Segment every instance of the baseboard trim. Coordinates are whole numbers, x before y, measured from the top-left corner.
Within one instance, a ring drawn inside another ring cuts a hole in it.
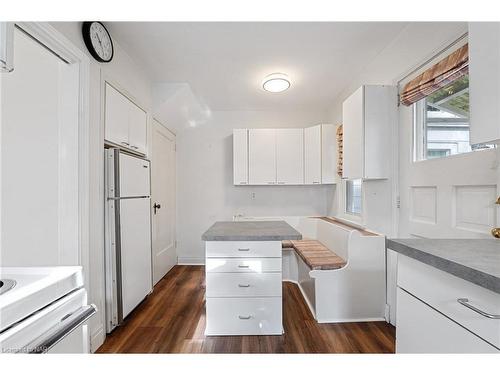
[[[317,320],[318,323],[342,323],[361,322],[368,322],[385,321],[385,318],[381,317],[375,317],[377,318],[369,317],[367,318],[346,319],[325,319]]]
[[[101,325],[96,331],[91,334],[90,341],[90,349],[91,353],[93,353],[104,343],[105,339],[106,336],[104,331],[104,327]]]
[[[195,257],[178,257],[178,261],[177,264],[180,265],[205,265],[205,258]]]

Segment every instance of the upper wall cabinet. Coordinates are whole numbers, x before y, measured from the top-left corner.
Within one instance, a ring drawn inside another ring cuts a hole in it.
[[[335,184],[335,176],[337,152],[335,127],[331,125],[320,125],[304,129],[299,128],[273,129],[234,129],[233,134],[233,185],[292,185],[315,184]]]
[[[304,129],[276,129],[276,164],[277,184],[282,185],[295,185],[304,183]]]
[[[321,124],[316,126],[304,129],[304,147],[305,169],[305,184],[321,184]]]
[[[276,129],[248,129],[248,168],[249,184],[256,185],[274,185],[277,183],[276,176]]]
[[[392,148],[391,141],[393,129],[395,125],[397,110],[397,91],[395,86],[362,86],[351,95],[343,104],[343,178],[350,179],[384,179],[390,177],[391,169]]]
[[[108,83],[105,84],[105,140],[112,143],[139,153],[146,154],[147,134],[147,114],[125,96]]]
[[[498,142],[500,141],[500,22],[473,22],[469,24],[469,70],[470,110],[470,144],[476,144]]]
[[[234,129],[233,134],[233,181],[234,185],[248,185],[248,129]]]

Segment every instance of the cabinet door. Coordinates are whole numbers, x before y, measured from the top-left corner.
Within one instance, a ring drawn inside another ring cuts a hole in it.
[[[276,184],[276,144],[275,129],[250,129],[248,134],[249,140],[249,184],[258,185],[272,185]]]
[[[323,124],[325,125],[321,125],[321,147],[322,153],[321,162],[322,166],[321,179],[322,184],[331,184],[335,183],[336,178],[337,158],[337,150],[336,131],[336,127],[332,125]]]
[[[234,185],[248,185],[248,129],[233,129],[233,181]]]
[[[304,129],[276,129],[276,157],[277,183],[283,185],[291,185],[304,184]]]
[[[129,131],[129,141],[131,149],[146,154],[147,134],[147,114],[140,108],[130,101],[128,101]]]
[[[348,98],[343,104],[343,110],[342,114],[343,120],[343,178],[354,179],[363,178],[364,138],[363,132],[364,120],[364,87],[361,87]]]
[[[442,314],[419,300],[400,288],[397,288],[397,315],[396,348],[396,353],[499,353],[499,351],[492,346]]]
[[[470,144],[476,144],[498,141],[500,136],[500,23],[496,22],[473,22],[469,24],[469,71],[470,79],[469,83],[470,95]]]
[[[321,184],[321,125],[316,126],[304,129],[304,164],[305,179],[304,177],[305,184]]]
[[[129,146],[129,111],[130,101],[124,96],[110,85],[106,82],[105,89],[105,138],[106,140],[122,146]]]

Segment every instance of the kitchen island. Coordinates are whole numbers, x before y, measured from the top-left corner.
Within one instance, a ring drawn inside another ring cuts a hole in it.
[[[303,236],[284,221],[243,221],[241,222],[216,222],[201,236],[205,243],[206,287],[206,335],[279,335],[283,334],[282,317],[282,240],[299,240]]]

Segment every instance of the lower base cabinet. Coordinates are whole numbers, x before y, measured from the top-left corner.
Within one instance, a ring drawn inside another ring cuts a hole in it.
[[[481,311],[491,314],[500,314],[500,301],[499,294],[409,257],[398,253],[396,307],[396,353],[500,353],[500,319],[487,315]],[[471,308],[461,303],[465,299],[470,303]]]
[[[485,341],[442,314],[416,298],[399,287],[397,293],[397,310],[396,353],[500,353],[497,349]]]
[[[207,314],[207,320],[206,335],[281,335],[283,330],[282,327],[282,301],[280,297],[254,298],[207,298],[206,304]]]
[[[282,272],[281,241],[206,241],[206,329],[205,334],[209,336],[238,335],[279,335],[283,334],[282,317]]]

